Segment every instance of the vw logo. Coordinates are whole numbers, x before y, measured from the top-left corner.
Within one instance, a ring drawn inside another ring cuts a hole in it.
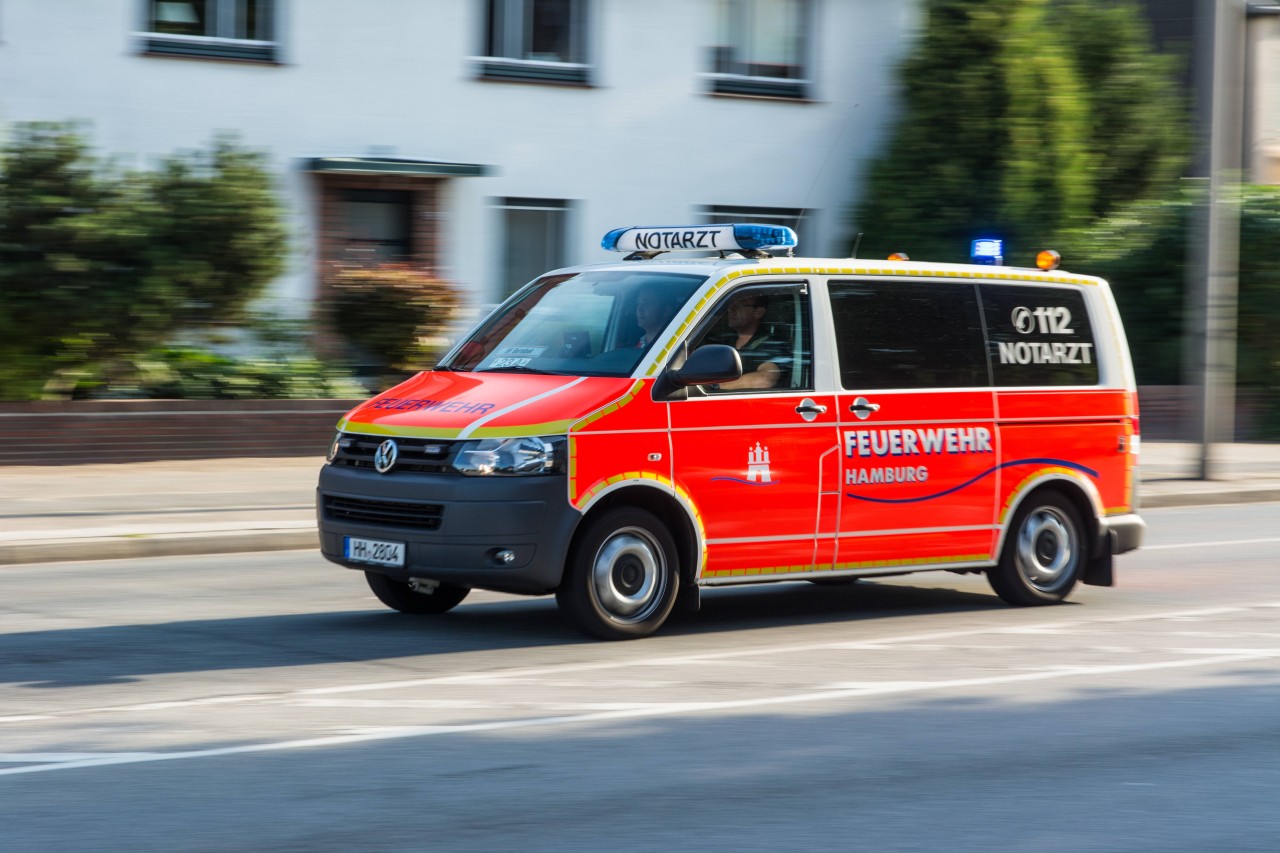
[[[384,474],[391,470],[398,458],[398,444],[392,439],[387,439],[379,445],[374,456],[374,466],[378,473]]]

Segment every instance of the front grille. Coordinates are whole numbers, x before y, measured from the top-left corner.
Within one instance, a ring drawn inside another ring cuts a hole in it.
[[[457,473],[450,463],[459,441],[395,436],[399,453],[397,463],[388,474],[393,474],[397,471],[435,473]],[[339,437],[337,451],[332,461],[334,466],[373,470],[373,461],[377,448],[388,437],[350,433],[344,433]]]
[[[371,523],[433,531],[440,528],[444,507],[437,504],[426,504],[377,500],[326,495],[323,502],[325,518],[330,521]]]

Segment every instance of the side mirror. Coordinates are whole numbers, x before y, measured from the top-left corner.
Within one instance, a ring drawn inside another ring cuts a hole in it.
[[[674,384],[682,387],[731,381],[742,377],[743,370],[740,356],[737,350],[731,346],[720,344],[709,344],[700,347],[692,352],[682,366],[669,370],[670,378]]]

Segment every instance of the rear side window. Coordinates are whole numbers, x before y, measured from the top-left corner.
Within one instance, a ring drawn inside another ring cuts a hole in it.
[[[986,387],[990,385],[977,293],[973,283],[891,281],[832,281],[829,286],[842,386],[845,390]]]
[[[989,352],[995,385],[999,387],[1095,385],[1099,380],[1094,337],[1082,292],[1076,289],[984,284],[980,284],[989,344]]]

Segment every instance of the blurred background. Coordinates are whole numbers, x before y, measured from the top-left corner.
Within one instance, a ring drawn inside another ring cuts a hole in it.
[[[409,0],[59,0],[0,0],[0,412],[7,427],[0,465],[232,455],[319,454],[338,415],[356,400],[430,363],[457,330],[540,272],[605,259],[599,237],[619,225],[725,221],[781,222],[798,230],[801,255],[965,261],[973,238],[1003,237],[1006,264],[1031,266],[1038,249],[1060,250],[1065,269],[1111,279],[1131,340],[1148,438],[1280,440],[1280,214],[1280,4],[1226,0]],[[1216,427],[1200,423],[1208,336],[1230,351],[1213,369],[1233,414]]]

